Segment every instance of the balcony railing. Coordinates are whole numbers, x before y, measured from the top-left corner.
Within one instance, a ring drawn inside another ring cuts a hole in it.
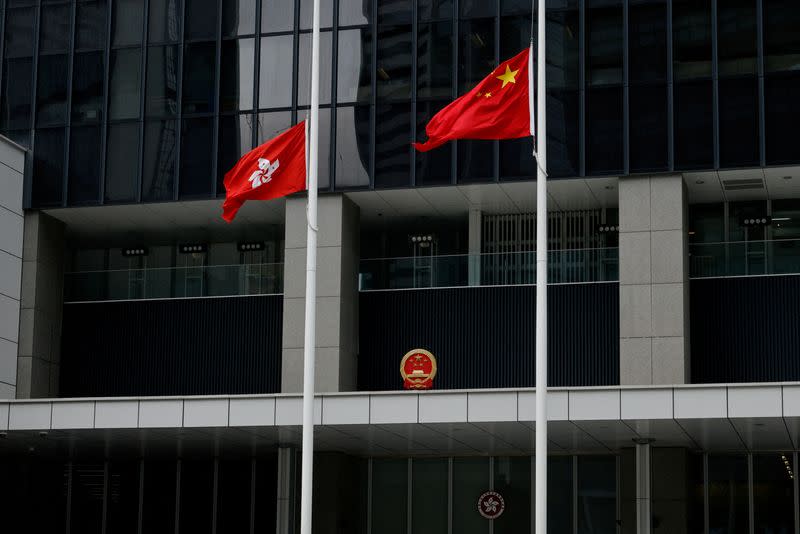
[[[435,256],[365,259],[360,262],[359,286],[361,291],[441,287],[518,285],[536,284],[536,262],[535,252],[515,252],[472,255],[447,255]],[[618,280],[618,248],[598,248],[594,249],[550,250],[548,256],[548,283],[578,283],[614,281]]]
[[[266,264],[254,264],[115,270],[72,272],[65,274],[64,289],[64,302],[71,302],[180,298],[272,294],[283,292],[283,263]]]
[[[750,241],[707,243],[695,243],[689,245],[690,261],[690,276],[695,278],[768,275],[777,274],[793,274],[800,273],[800,239],[784,239],[782,240]]]

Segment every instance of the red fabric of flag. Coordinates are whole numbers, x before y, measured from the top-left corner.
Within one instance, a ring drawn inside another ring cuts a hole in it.
[[[454,101],[437,113],[426,126],[427,142],[414,144],[416,149],[425,152],[454,139],[510,139],[530,136],[532,131],[529,95],[529,47],[510,59],[502,62],[494,71],[469,92]]]
[[[306,189],[306,175],[305,122],[303,121],[244,155],[234,167],[224,175],[224,184],[226,191],[226,198],[223,204],[223,218],[230,223],[246,200],[266,200],[286,196],[292,193]]]

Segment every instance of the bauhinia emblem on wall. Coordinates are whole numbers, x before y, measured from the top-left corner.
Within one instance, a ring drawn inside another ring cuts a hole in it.
[[[477,502],[478,511],[485,519],[494,520],[501,516],[505,508],[504,498],[498,493],[494,491],[487,491],[480,495]]]
[[[405,354],[401,361],[400,372],[404,381],[404,389],[431,389],[433,386],[433,380],[437,372],[437,363],[433,354],[427,350],[421,349],[413,349]]]

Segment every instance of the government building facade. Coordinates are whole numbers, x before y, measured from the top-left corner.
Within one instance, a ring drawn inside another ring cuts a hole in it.
[[[310,100],[311,0],[0,0],[0,532],[115,534],[291,534],[298,533],[306,239],[306,195],[246,204],[231,225],[222,220],[223,176],[244,153],[307,117]],[[800,532],[800,493],[796,476],[800,438],[800,152],[795,133],[800,116],[800,4],[792,0],[551,0],[546,8],[549,333],[549,532],[561,534],[787,534]],[[322,0],[315,432],[314,532],[321,534],[512,534],[533,532],[536,173],[531,140],[453,142],[425,154],[413,150],[433,115],[530,43],[533,14],[529,0]],[[416,379],[431,389],[407,389]]]

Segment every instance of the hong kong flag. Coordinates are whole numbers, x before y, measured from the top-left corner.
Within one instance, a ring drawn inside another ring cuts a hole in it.
[[[226,198],[223,204],[223,218],[230,223],[246,200],[267,200],[285,196],[306,189],[306,141],[305,122],[303,121],[244,155],[232,169],[225,174],[224,183],[226,190]]]
[[[437,113],[426,126],[427,142],[413,144],[417,150],[426,152],[454,139],[510,139],[531,136],[533,132],[532,79],[532,55],[530,47],[507,61],[504,61],[470,91],[454,101]]]

